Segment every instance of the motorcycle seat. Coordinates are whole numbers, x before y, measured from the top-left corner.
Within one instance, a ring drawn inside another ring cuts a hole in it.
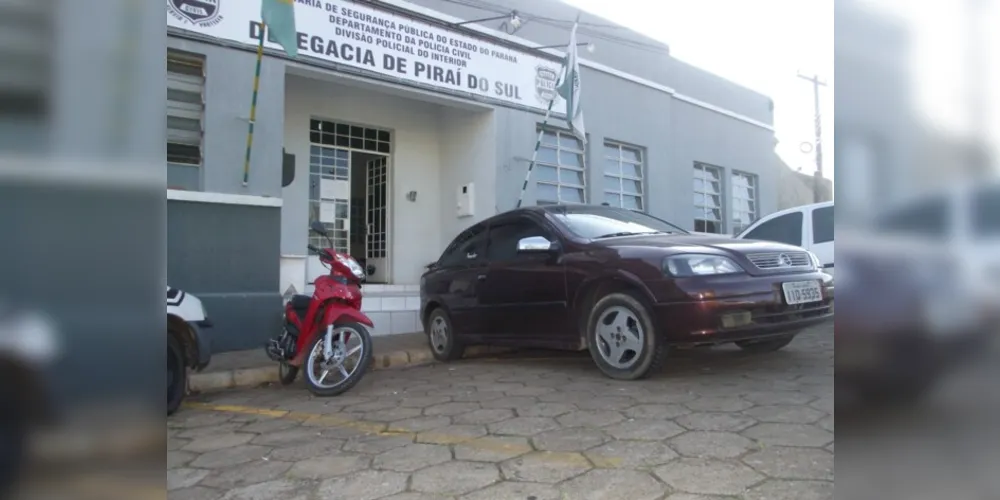
[[[310,304],[312,300],[312,296],[298,294],[292,296],[290,301],[292,308],[298,312],[306,313]]]

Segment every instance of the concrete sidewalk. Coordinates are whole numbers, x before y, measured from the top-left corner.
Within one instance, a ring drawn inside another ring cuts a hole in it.
[[[262,348],[252,350],[228,352],[214,355],[205,371],[199,373],[191,372],[188,384],[190,392],[201,392],[240,387],[253,387],[278,381],[278,365],[269,359]],[[403,334],[374,336],[373,341],[373,369],[397,368],[431,363],[433,359],[425,334],[421,332]],[[470,357],[507,352],[508,349],[474,346],[466,349],[466,356]]]

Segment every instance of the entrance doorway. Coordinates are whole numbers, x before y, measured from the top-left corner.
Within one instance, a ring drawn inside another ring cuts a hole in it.
[[[352,255],[366,269],[369,283],[388,283],[390,274],[389,243],[389,201],[390,197],[389,174],[391,147],[390,131],[317,119],[311,119],[310,124],[310,179],[309,224],[318,219],[326,226],[332,237],[334,250]],[[311,251],[306,265],[307,283],[311,285],[317,277],[328,272]],[[321,248],[331,247],[325,238],[310,235],[308,243]]]
[[[369,283],[385,284],[389,282],[388,255],[388,170],[389,158],[385,155],[360,152],[351,152],[351,200],[350,204],[351,218],[351,253],[365,268]]]

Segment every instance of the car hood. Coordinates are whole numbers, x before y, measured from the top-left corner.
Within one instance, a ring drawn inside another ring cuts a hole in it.
[[[673,253],[681,253],[704,252],[708,250],[720,251],[724,253],[744,255],[752,253],[796,251],[804,251],[801,247],[774,242],[731,238],[733,237],[696,234],[653,234],[647,235],[626,236],[593,240],[594,244],[613,248],[640,247],[669,249]]]

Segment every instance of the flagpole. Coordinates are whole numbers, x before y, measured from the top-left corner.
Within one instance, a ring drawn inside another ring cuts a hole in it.
[[[546,113],[540,126],[533,153],[527,171],[519,198],[517,203],[516,208],[520,208],[530,179],[533,168],[536,163],[540,144],[544,136],[544,129],[551,114],[552,108],[557,96],[554,96],[549,102]]]
[[[266,27],[262,19],[261,25],[260,38],[257,49],[257,53],[255,74],[253,84],[252,100],[250,112],[245,160],[243,176],[243,186],[246,187],[248,183],[252,146],[253,136],[255,125],[255,118],[262,61]]]
[[[539,129],[531,160],[529,164],[516,207],[521,208],[524,196],[534,167],[537,161],[537,157],[541,142],[544,136],[545,127],[550,116],[555,100],[559,96],[557,91],[551,100],[550,100],[544,117]],[[567,58],[564,58],[562,72],[563,76],[560,78],[565,78],[567,72],[571,70],[567,65],[569,60],[567,51]],[[574,24],[574,31],[580,20],[580,12],[578,12]],[[566,47],[569,50],[573,47]]]

